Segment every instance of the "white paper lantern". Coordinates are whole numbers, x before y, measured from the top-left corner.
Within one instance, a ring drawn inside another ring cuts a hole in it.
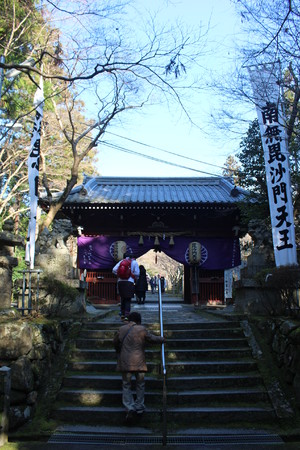
[[[201,244],[198,242],[191,242],[189,245],[189,260],[190,264],[199,264],[199,263],[201,260]]]
[[[116,241],[114,244],[113,256],[115,260],[117,262],[123,259],[123,256],[127,249],[127,246],[125,241]]]

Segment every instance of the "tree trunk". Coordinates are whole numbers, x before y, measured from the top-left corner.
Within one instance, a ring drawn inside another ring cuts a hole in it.
[[[56,215],[61,208],[62,207],[62,203],[57,203],[50,205],[50,206],[49,210],[45,219],[42,218],[39,224],[39,236],[45,228],[49,228],[51,224],[55,218]]]

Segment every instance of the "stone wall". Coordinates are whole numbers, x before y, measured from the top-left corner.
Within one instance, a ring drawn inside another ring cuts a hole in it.
[[[11,368],[11,388],[9,418],[9,429],[13,429],[17,428],[29,420],[32,416],[35,410],[40,390],[49,374],[49,372],[63,346],[65,340],[70,329],[71,321],[35,323],[29,320],[19,319],[17,315],[16,318],[2,319],[0,323],[0,357],[1,365]]]
[[[77,268],[77,239],[74,233],[72,223],[68,220],[55,220],[53,223],[52,230],[44,229],[38,239],[36,247],[36,254],[35,263],[36,267],[42,269],[44,274],[52,276],[63,281],[76,278],[79,279]]]
[[[17,265],[17,260],[14,256],[14,247],[24,245],[24,241],[20,238],[7,231],[0,234],[0,286],[1,290],[0,303],[0,366],[9,368],[11,384],[9,415],[9,429],[15,429],[30,420],[35,411],[39,395],[52,367],[57,360],[74,323],[72,319],[58,320],[48,320],[40,316],[34,322],[29,314],[22,318],[19,312],[11,307],[12,273],[12,268]],[[76,239],[72,234],[72,224],[68,221],[59,221],[54,225],[51,233],[46,230],[40,238],[37,248],[36,266],[42,270],[43,274],[65,283],[69,281],[74,288],[76,298],[65,296],[61,299],[43,289],[43,279],[40,280],[40,301],[42,306],[39,313],[49,314],[52,310],[59,315],[58,306],[62,309],[64,317],[81,314],[85,311],[85,303],[84,290],[80,288],[79,279],[74,280],[74,270],[76,273]],[[33,298],[36,293],[35,279],[33,276],[32,291]]]
[[[79,276],[79,272],[77,268],[77,239],[71,221],[67,220],[54,220],[51,231],[45,228],[39,237],[36,244],[35,268],[40,270],[38,310],[39,308],[39,313],[49,316],[62,317],[84,313],[86,309],[85,298],[85,290],[81,288]],[[48,283],[51,281],[59,286],[60,282],[72,288],[77,289],[77,295],[74,299],[74,293],[70,292],[65,292],[61,284],[61,292],[66,295],[61,295],[57,292],[53,293]],[[32,276],[32,294],[34,299],[36,288],[36,277]],[[19,282],[19,296],[21,292],[21,282]]]
[[[267,289],[263,287],[256,281],[256,275],[267,267],[266,260],[259,250],[254,248],[251,254],[247,259],[247,266],[240,270],[240,280],[234,281],[233,285],[234,289],[234,308],[236,313],[243,314],[249,314],[271,316],[283,314],[284,310],[283,303],[280,298],[279,290],[268,288]]]
[[[272,319],[265,321],[260,321],[260,330],[265,337],[268,337],[268,343],[278,365],[282,370],[286,382],[293,387],[293,388],[298,406],[300,407],[300,325],[299,321],[280,319]]]
[[[11,369],[5,366],[0,368],[0,447],[8,442],[9,418],[10,397],[11,385]]]

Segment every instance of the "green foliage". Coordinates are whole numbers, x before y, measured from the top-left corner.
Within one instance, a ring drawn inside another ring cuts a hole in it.
[[[12,269],[12,282],[13,286],[12,291],[13,301],[17,302],[20,294],[20,287],[22,286],[21,281],[23,278],[23,270],[27,270],[29,268],[28,267],[25,262],[25,250],[24,248],[16,247],[15,250],[15,257],[17,257],[18,261],[18,265]]]
[[[2,113],[4,117],[8,117],[11,121],[21,116],[25,113],[33,109],[33,100],[36,87],[27,77],[20,75],[14,79],[13,82],[5,80],[6,89],[3,96],[2,101]]]
[[[12,269],[12,279],[13,283],[17,280],[22,278],[22,271],[27,269],[28,268],[26,264],[25,263],[25,250],[24,248],[16,247],[15,250],[15,257],[19,258],[18,259],[18,266]]]
[[[242,224],[247,224],[252,218],[269,221],[270,219],[265,169],[264,158],[258,121],[254,120],[250,125],[246,136],[240,143],[241,152],[237,155],[241,164],[238,174],[238,181],[240,186],[248,190],[251,201],[246,205],[242,203],[239,205],[241,212],[241,220]]]
[[[13,59],[14,63],[24,56],[24,54],[28,53],[32,47],[32,43],[31,43],[35,30],[39,29],[40,15],[36,9],[34,0],[1,0],[0,3],[1,14],[0,19],[0,44],[2,48],[6,47],[7,40],[11,37],[12,31],[14,34],[14,47],[12,55],[8,57]],[[22,26],[25,22],[26,26]]]
[[[56,279],[49,276],[45,276],[44,278],[43,276],[43,285],[46,291],[50,294],[57,298],[58,302],[62,302],[66,300],[66,299],[70,301],[75,301],[78,296],[78,292],[77,289],[70,286]]]
[[[262,201],[266,201],[267,197],[267,189],[265,169],[264,158],[260,132],[258,122],[257,118],[250,125],[246,137],[242,139],[240,146],[241,152],[237,155],[242,166],[239,171],[239,182],[241,186],[249,190],[257,198]]]
[[[45,275],[41,277],[40,282],[39,311],[48,318],[54,318],[68,315],[72,315],[72,311],[76,310],[76,305],[80,295],[77,289],[55,278],[51,275]]]

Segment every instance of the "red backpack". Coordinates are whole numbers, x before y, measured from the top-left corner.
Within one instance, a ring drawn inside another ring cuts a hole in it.
[[[128,280],[132,274],[131,273],[131,260],[129,259],[123,259],[120,264],[117,270],[117,276],[121,279]]]

